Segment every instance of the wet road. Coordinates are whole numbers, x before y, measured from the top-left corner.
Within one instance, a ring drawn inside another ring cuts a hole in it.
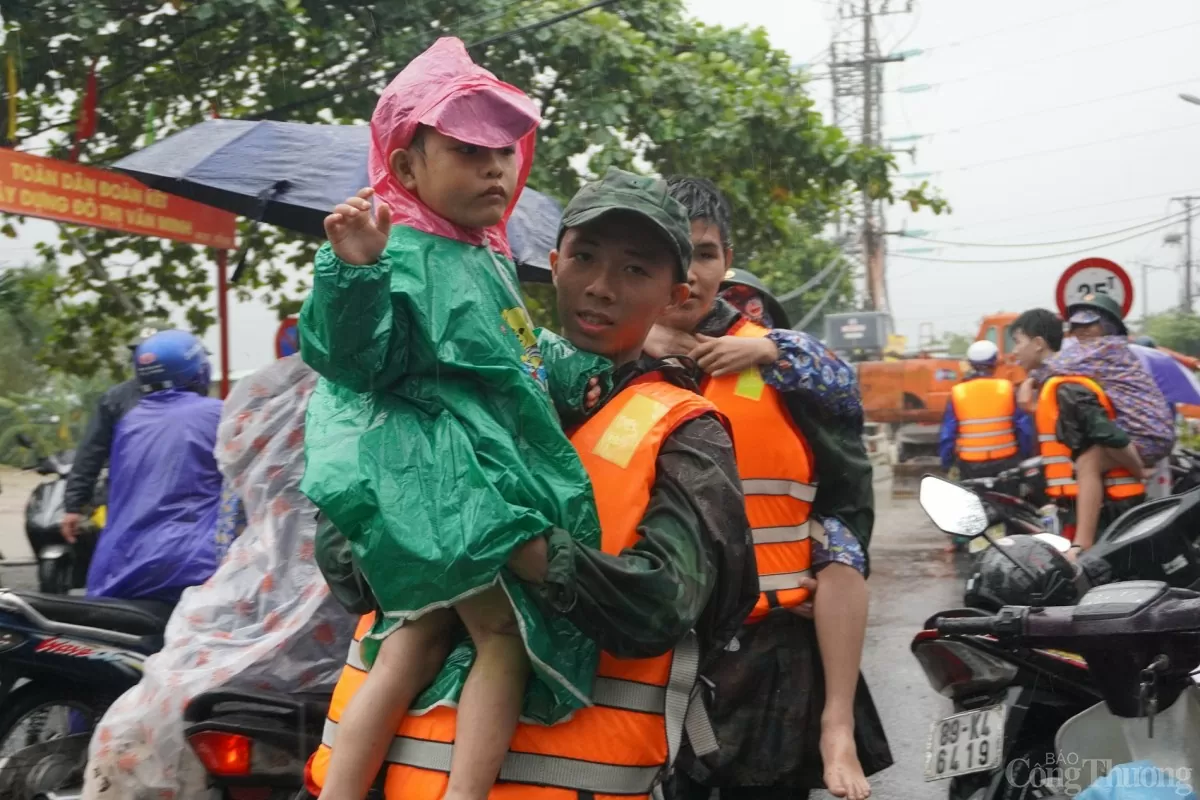
[[[870,615],[864,657],[864,671],[885,726],[895,763],[892,767],[871,779],[874,797],[883,800],[941,800],[946,797],[946,783],[925,783],[922,779],[927,731],[934,717],[949,713],[950,703],[932,690],[908,647],[915,633],[932,613],[961,604],[963,579],[957,571],[955,556],[942,551],[949,538],[934,528],[914,499],[897,499],[877,509],[876,527],[871,547],[872,571],[868,584],[871,598]]]

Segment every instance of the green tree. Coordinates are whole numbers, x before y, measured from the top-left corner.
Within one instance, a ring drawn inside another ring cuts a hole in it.
[[[1157,344],[1187,355],[1200,356],[1200,315],[1170,312],[1151,316],[1143,324],[1143,331],[1154,339]]]
[[[35,443],[35,451],[43,454],[74,446],[97,399],[110,383],[109,373],[101,370],[88,379],[54,372],[43,365],[46,338],[54,327],[57,314],[54,298],[57,292],[57,273],[52,262],[9,269],[0,274],[0,374],[5,378],[0,390],[0,462],[26,465],[33,455],[17,445],[17,436],[24,435]]]
[[[948,332],[943,334],[942,341],[947,350],[947,354],[954,357],[965,357],[968,349],[975,340],[972,336],[956,332]]]
[[[699,25],[684,15],[683,0],[622,2],[473,49],[476,59],[503,78],[530,91],[545,114],[532,185],[562,200],[580,185],[570,160],[582,154],[587,173],[642,164],[662,173],[687,172],[715,177],[734,205],[736,246],[742,263],[757,268],[776,292],[796,286],[836,254],[816,234],[863,187],[876,197],[944,207],[921,188],[895,198],[889,178],[894,166],[888,154],[851,145],[839,130],[825,124],[805,92],[805,77],[760,31]],[[100,84],[99,135],[82,146],[83,160],[104,166],[144,144],[148,113],[159,137],[203,120],[216,108],[227,117],[346,123],[368,120],[379,90],[407,61],[442,34],[478,41],[583,7],[586,0],[395,0],[353,3],[342,0],[189,0],[80,3],[75,0],[0,0],[6,35],[4,50],[17,54],[22,91],[17,119],[21,138],[48,142],[48,153],[61,157],[70,150],[75,107],[62,99],[78,93],[94,63]],[[106,343],[127,336],[138,315],[163,314],[169,306],[184,307],[191,325],[201,331],[213,321],[211,256],[189,245],[82,229],[75,240],[99,262],[135,259],[135,269],[102,279],[92,264],[80,263],[66,270],[59,292],[69,300],[50,337],[52,362],[82,374],[112,355]],[[255,256],[241,291],[259,291],[284,314],[295,310],[307,287],[307,270],[317,243],[268,226],[253,230],[243,224],[240,238]],[[75,242],[66,239],[47,248],[75,256]],[[122,304],[120,294],[133,300],[133,313]]]

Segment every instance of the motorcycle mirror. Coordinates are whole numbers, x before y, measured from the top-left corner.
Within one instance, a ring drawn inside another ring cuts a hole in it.
[[[988,517],[982,501],[975,493],[954,483],[932,475],[925,475],[921,481],[919,495],[920,504],[936,527],[948,534],[974,538],[984,533],[988,526]]]
[[[1064,537],[1048,533],[1034,534],[1034,538],[1039,540],[1051,546],[1061,553],[1065,553],[1069,551],[1071,547],[1071,542]]]

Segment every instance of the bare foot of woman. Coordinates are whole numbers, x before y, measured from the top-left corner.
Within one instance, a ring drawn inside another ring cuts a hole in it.
[[[858,760],[852,724],[830,723],[823,723],[820,745],[820,749],[824,766],[824,781],[830,794],[850,800],[865,800],[871,795],[871,789]]]

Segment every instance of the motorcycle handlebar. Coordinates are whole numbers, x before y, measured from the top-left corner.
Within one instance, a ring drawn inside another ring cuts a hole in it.
[[[982,617],[961,617],[939,618],[936,623],[939,635],[1009,635],[1019,633],[1023,628],[1024,617],[1027,607],[1005,607],[999,615]]]

